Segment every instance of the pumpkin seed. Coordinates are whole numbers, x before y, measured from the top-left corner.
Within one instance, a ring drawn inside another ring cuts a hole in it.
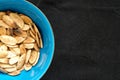
[[[10,16],[13,21],[21,28],[23,28],[24,24],[23,20],[21,18],[18,14],[14,13],[10,13]]]
[[[25,63],[28,63],[29,59],[31,55],[31,50],[28,50],[26,55],[26,59]]]
[[[26,50],[23,44],[20,45],[20,50],[21,54],[25,54],[26,52]]]
[[[24,23],[29,24],[33,23],[32,22],[32,20],[27,16],[23,15],[19,16],[23,19]]]
[[[35,39],[36,38],[32,31],[29,32],[31,36],[32,37]]]
[[[37,44],[35,42],[34,45],[34,49],[37,51],[39,51],[39,48]]]
[[[24,44],[24,47],[28,49],[30,49],[34,48],[34,43],[29,43],[31,44]]]
[[[26,41],[25,39],[23,43],[32,43],[36,41],[31,37],[27,37]]]
[[[32,65],[28,63],[27,64],[26,63],[24,67],[26,71],[29,71],[32,67]]]
[[[37,61],[38,52],[34,50],[34,51],[31,52],[31,57],[30,55],[29,63],[31,64],[35,63],[36,59]]]
[[[41,53],[37,52],[38,55],[36,60],[35,61],[32,65],[35,66],[37,63],[39,59],[40,55],[40,54]]]
[[[2,18],[5,23],[11,27],[15,26],[14,25],[14,22],[11,18],[11,17],[7,15],[3,15],[3,18]]]
[[[15,45],[17,42],[15,38],[11,36],[5,35],[1,35],[0,38],[1,41],[6,44],[11,45]]]
[[[8,51],[8,53],[7,58],[11,58],[17,56],[15,52],[11,51]]]
[[[20,55],[21,51],[20,53],[20,48],[11,48],[9,49],[17,55]]]
[[[25,62],[26,54],[22,54],[18,61],[17,65],[17,69],[21,69]]]
[[[17,37],[19,36],[15,37],[17,41],[18,44],[23,42],[26,38],[22,37]]]
[[[26,31],[30,29],[30,25],[25,24],[23,28],[21,29]]]

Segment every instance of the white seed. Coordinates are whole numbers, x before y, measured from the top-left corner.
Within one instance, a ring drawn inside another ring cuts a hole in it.
[[[25,24],[23,28],[21,29],[24,30],[25,30],[25,31],[30,29],[30,25]]]
[[[9,64],[14,64],[18,62],[19,58],[19,56],[16,56],[9,59]]]
[[[16,56],[16,53],[12,52],[13,51],[8,51],[8,53],[7,58],[11,58]]]

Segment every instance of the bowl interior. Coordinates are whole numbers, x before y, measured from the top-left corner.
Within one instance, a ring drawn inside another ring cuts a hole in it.
[[[12,10],[13,11],[17,12],[22,13],[30,17],[30,19],[31,17],[34,23],[35,21],[35,25],[36,24],[38,28],[41,33],[42,39],[43,39],[43,43],[44,49],[43,47],[40,51],[40,54],[41,52],[39,60],[36,66],[33,67],[30,71],[26,72],[27,71],[22,71],[20,75],[16,76],[11,76],[1,73],[0,74],[0,79],[3,80],[24,80],[22,79],[27,80],[39,80],[44,74],[48,68],[51,62],[53,56],[54,48],[54,38],[52,30],[49,22],[42,12],[32,4],[26,1],[22,0],[17,1],[13,0],[0,0],[0,11]]]

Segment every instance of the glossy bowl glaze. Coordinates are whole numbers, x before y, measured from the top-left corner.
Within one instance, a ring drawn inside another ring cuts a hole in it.
[[[10,76],[6,74],[0,73],[0,80],[39,80],[45,73],[50,65],[54,52],[54,38],[50,23],[49,22],[43,13],[35,6],[31,3],[27,1],[23,0],[0,0],[0,11],[4,11],[11,10],[17,12],[22,13],[30,17],[37,26],[39,30],[41,33],[43,41],[43,47],[44,45],[43,49],[40,50],[41,55],[40,56],[39,60],[36,66],[33,67],[30,71],[26,72],[27,71],[22,71],[20,75],[16,76]]]

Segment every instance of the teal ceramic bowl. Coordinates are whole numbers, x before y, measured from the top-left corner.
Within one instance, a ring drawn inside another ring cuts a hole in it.
[[[43,41],[43,46],[44,46],[40,51],[41,54],[38,62],[36,66],[33,67],[30,71],[26,72],[27,71],[22,71],[20,75],[16,76],[10,76],[6,74],[0,73],[0,80],[39,80],[45,73],[50,65],[51,62],[53,57],[54,51],[54,37],[53,32],[51,28],[51,26],[48,20],[42,12],[35,6],[31,3],[25,0],[0,0],[0,11],[12,10],[13,11],[17,12],[22,13],[30,17],[38,27],[38,28],[41,33]]]

